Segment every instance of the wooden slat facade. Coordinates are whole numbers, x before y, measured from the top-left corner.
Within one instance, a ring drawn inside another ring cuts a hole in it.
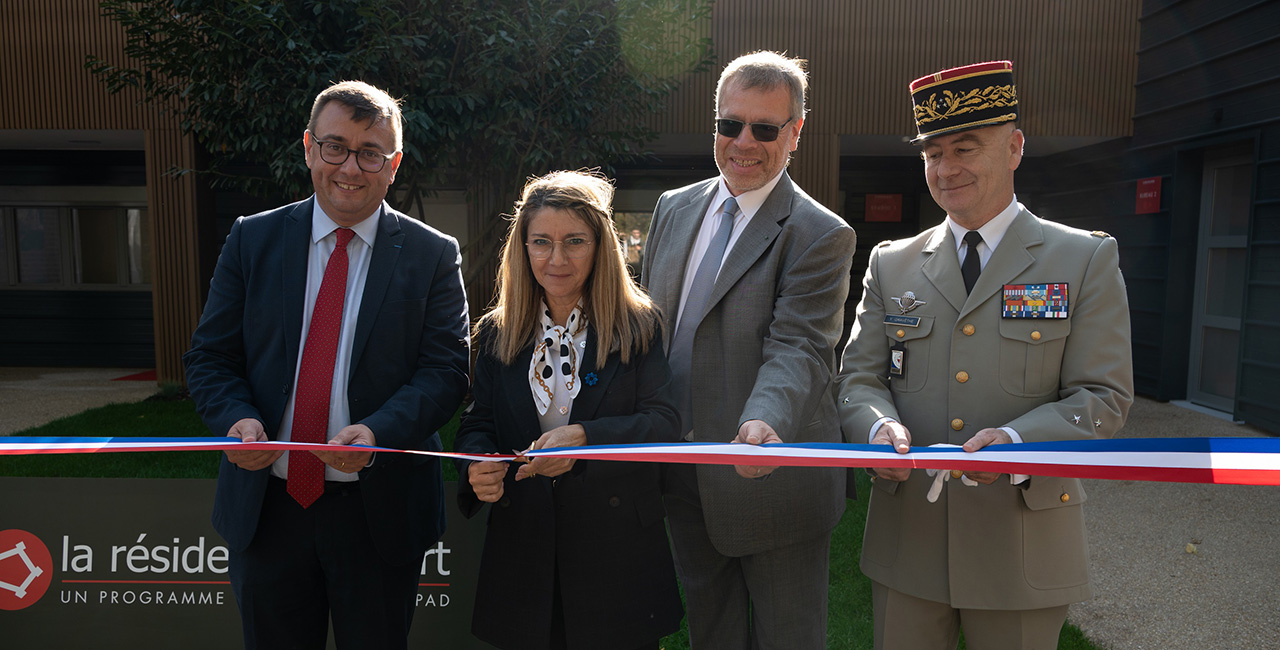
[[[651,118],[651,127],[662,133],[705,133],[710,131],[715,83],[724,64],[742,54],[761,49],[780,51],[809,60],[810,84],[809,113],[792,175],[816,199],[833,206],[839,191],[827,182],[830,167],[838,166],[838,148],[823,159],[804,150],[832,135],[915,135],[908,89],[909,81],[944,68],[995,59],[1012,59],[1021,102],[1022,128],[1031,136],[1123,137],[1132,134],[1139,0],[972,0],[963,2],[848,0],[719,0],[714,6],[711,33],[718,61],[713,69],[690,76],[669,101],[667,112]]]
[[[849,136],[902,136],[914,134],[907,85],[912,79],[946,67],[999,58],[1014,60],[1024,127],[1031,141],[1048,135],[1114,139],[1133,135],[1136,94],[1141,3],[1137,0],[972,0],[964,2],[843,0],[718,0],[706,29],[720,62],[707,71],[690,76],[649,125],[662,134],[710,134],[715,80],[722,65],[737,55],[759,49],[775,49],[808,59],[811,78],[810,112],[791,173],[806,191],[833,209],[840,208],[841,157],[859,152],[841,151]],[[111,95],[83,67],[85,54],[92,52],[123,63],[124,34],[88,0],[6,0],[0,4],[0,78],[8,92],[0,94],[0,129],[119,129],[145,132],[147,197],[152,223],[152,289],[156,360],[161,380],[181,380],[180,358],[197,320],[211,264],[211,226],[199,213],[204,204],[193,179],[165,176],[167,168],[190,166],[197,156],[192,142],[154,109],[139,104],[136,91]],[[688,138],[700,148],[683,153],[710,157],[710,137]]]
[[[121,27],[99,14],[97,2],[89,0],[7,0],[0,4],[0,78],[6,91],[0,94],[0,129],[27,130],[129,130],[145,132],[147,201],[151,221],[152,293],[146,299],[152,306],[156,369],[159,381],[183,381],[180,356],[186,349],[199,316],[202,290],[195,234],[197,218],[196,187],[191,177],[175,179],[164,174],[169,168],[191,166],[193,139],[182,135],[156,108],[140,104],[140,93],[128,89],[112,96],[101,82],[84,68],[86,54],[94,54],[123,65],[125,36]],[[69,301],[79,292],[60,292]],[[33,321],[26,326],[40,327]]]

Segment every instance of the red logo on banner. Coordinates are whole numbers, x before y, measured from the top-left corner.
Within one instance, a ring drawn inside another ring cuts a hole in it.
[[[1159,212],[1161,200],[1161,177],[1153,177],[1139,180],[1137,185],[1136,204],[1135,214],[1149,214]]]
[[[17,529],[0,531],[0,610],[20,610],[35,604],[45,593],[50,585],[53,572],[53,564],[50,552],[41,540],[29,532]]]

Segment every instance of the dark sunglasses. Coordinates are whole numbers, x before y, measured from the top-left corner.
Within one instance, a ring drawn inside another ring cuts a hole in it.
[[[779,136],[781,129],[788,125],[794,118],[789,119],[781,125],[775,125],[764,123],[748,123],[738,120],[718,118],[716,122],[716,130],[719,135],[730,138],[735,138],[739,136],[745,126],[749,126],[755,140],[762,142],[774,142]]]

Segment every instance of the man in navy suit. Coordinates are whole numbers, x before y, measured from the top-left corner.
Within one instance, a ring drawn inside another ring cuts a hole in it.
[[[441,469],[434,457],[354,451],[351,444],[423,450],[442,449],[436,429],[451,419],[467,389],[469,350],[467,312],[457,241],[389,208],[384,201],[402,158],[402,118],[398,103],[382,91],[362,82],[342,82],[316,97],[302,143],[316,194],[304,201],[237,220],[222,248],[203,315],[184,360],[190,391],[209,430],[247,441],[282,440],[327,442],[333,452],[229,451],[220,468],[212,522],[230,548],[230,579],[241,611],[246,648],[324,648],[329,618],[339,648],[406,648],[422,556],[444,531]]]

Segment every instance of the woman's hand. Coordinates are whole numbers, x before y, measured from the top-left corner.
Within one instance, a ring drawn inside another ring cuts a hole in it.
[[[550,448],[584,446],[587,442],[584,428],[579,424],[570,424],[544,433],[530,445],[529,450],[545,449]],[[575,459],[559,458],[535,458],[530,462],[523,464],[517,471],[515,480],[519,481],[534,476],[541,475],[551,477],[555,477],[569,471],[575,463]]]
[[[504,495],[504,480],[508,465],[504,462],[478,461],[471,463],[468,467],[468,479],[477,498],[482,502],[495,503]]]

